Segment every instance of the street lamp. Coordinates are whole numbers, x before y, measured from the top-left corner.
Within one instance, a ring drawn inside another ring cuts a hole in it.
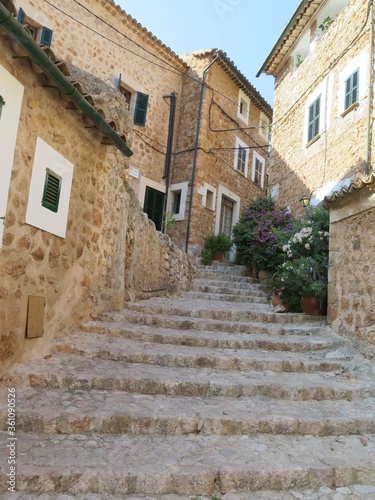
[[[304,196],[302,196],[299,200],[303,208],[307,211],[307,210],[310,206],[310,197],[306,195]]]

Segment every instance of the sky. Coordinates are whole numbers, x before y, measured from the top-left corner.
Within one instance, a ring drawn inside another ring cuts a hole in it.
[[[289,20],[300,3],[300,0],[115,0],[123,9],[174,51],[178,54],[182,54],[202,49],[215,48],[222,49],[265,99],[272,105],[273,101],[274,77],[262,74],[258,79],[256,75]]]

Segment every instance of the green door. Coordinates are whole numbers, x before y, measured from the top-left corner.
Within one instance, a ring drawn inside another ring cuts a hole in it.
[[[145,194],[144,211],[148,215],[149,219],[154,222],[157,230],[161,232],[162,226],[165,193],[159,191],[147,186]]]

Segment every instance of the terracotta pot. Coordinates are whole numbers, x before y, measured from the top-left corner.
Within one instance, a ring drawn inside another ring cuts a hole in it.
[[[289,305],[287,302],[283,302],[283,301],[278,294],[275,294],[271,299],[271,303],[274,309],[275,308],[281,306],[283,306],[284,310],[282,311],[280,310],[279,312],[288,312],[289,310]]]
[[[215,252],[213,255],[213,260],[218,261],[223,261],[225,256],[225,252]]]
[[[326,314],[325,308],[320,303],[319,299],[313,296],[302,296],[300,302],[303,314],[314,315],[322,315]]]

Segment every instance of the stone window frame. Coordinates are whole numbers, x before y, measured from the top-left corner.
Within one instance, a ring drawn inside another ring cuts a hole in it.
[[[249,151],[249,146],[243,141],[238,137],[236,137],[236,141],[234,157],[234,161],[233,168],[242,175],[247,178],[248,176]],[[240,157],[240,152],[244,152],[246,156],[245,155],[245,159]],[[238,167],[240,164],[243,165],[243,169]]]
[[[205,182],[203,187],[204,189],[204,193],[202,199],[202,205],[206,208],[212,211],[215,211],[216,202],[217,190],[211,185]]]
[[[249,124],[250,110],[250,99],[240,88],[239,90],[238,99],[237,116],[247,125]]]
[[[265,174],[266,164],[266,160],[260,155],[255,151],[254,150],[253,156],[252,171],[251,180],[256,184],[262,188],[264,187]],[[258,165],[261,165],[260,182],[259,182],[258,178],[259,170],[257,169]]]
[[[174,221],[181,221],[185,219],[185,210],[187,198],[188,188],[188,182],[183,182],[181,183],[175,183],[171,185],[170,192],[171,197],[169,202],[170,210],[174,215]],[[176,193],[180,193],[180,197],[179,210],[177,213],[174,213],[174,205],[175,200],[174,196]]]
[[[362,102],[366,97],[368,93],[367,83],[368,81],[368,66],[369,48],[366,47],[347,63],[340,73],[339,76],[338,105],[338,116],[342,118],[344,117],[352,111],[360,107]],[[346,108],[345,95],[346,85],[347,79],[357,71],[359,72],[358,89],[356,102],[353,102],[350,106]]]
[[[308,148],[320,139],[321,135],[330,127],[330,115],[329,110],[332,105],[332,98],[334,78],[328,75],[314,90],[307,98],[305,104],[305,113],[303,139],[303,148]],[[319,126],[318,134],[314,136],[312,140],[309,140],[308,130],[309,128],[309,113],[310,107],[319,96],[321,96]]]

